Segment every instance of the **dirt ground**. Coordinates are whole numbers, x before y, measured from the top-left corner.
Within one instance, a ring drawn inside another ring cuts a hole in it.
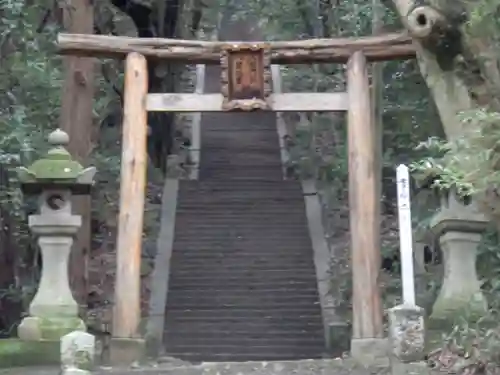
[[[275,362],[253,362],[231,363],[204,363],[197,365],[186,365],[168,361],[161,363],[152,363],[132,368],[121,368],[102,367],[95,370],[94,374],[107,375],[181,375],[235,375],[239,374],[252,375],[290,375],[294,374],[307,375],[373,375],[377,374],[384,375],[389,373],[400,375],[412,374],[419,375],[434,375],[423,365],[399,365],[395,367],[384,366],[364,367],[354,364],[350,359],[326,359],[324,360],[310,360]],[[60,372],[56,367],[44,367],[42,368],[29,368],[0,370],[0,375],[53,375]]]

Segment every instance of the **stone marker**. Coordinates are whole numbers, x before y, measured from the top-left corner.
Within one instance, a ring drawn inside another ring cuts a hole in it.
[[[403,299],[403,304],[395,307],[389,310],[389,333],[391,344],[392,353],[400,362],[409,362],[418,361],[424,358],[425,340],[424,309],[416,305],[415,298],[413,251],[412,226],[411,218],[409,176],[408,168],[402,164],[397,169],[398,213],[402,277]]]
[[[95,357],[95,349],[96,341],[94,335],[81,331],[74,331],[67,334],[61,338],[61,366],[64,374],[75,373],[79,373],[83,374],[88,372],[93,368]]]
[[[402,362],[413,362],[422,360],[424,358],[425,340],[424,309],[415,305],[413,306],[402,304],[389,309],[389,333],[391,344],[392,353],[396,358]]]

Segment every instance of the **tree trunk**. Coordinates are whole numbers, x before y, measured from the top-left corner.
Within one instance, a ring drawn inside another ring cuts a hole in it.
[[[2,294],[0,296],[0,338],[10,337],[15,331],[15,327],[19,320],[22,310],[22,301],[12,294],[16,289],[17,262],[20,252],[17,242],[13,235],[13,226],[15,223],[12,219],[9,208],[0,205],[0,290]],[[9,174],[7,168],[0,164],[0,188],[6,193],[9,189]]]
[[[94,69],[94,61],[90,58],[69,56],[65,58],[65,77],[63,90],[60,123],[60,127],[68,133],[70,140],[68,151],[83,164],[88,157],[92,149],[91,140],[93,121]],[[70,284],[75,298],[82,308],[86,307],[87,299],[87,258],[90,250],[91,240],[90,218],[91,214],[91,201],[89,196],[74,197],[74,210],[76,214],[82,215],[82,225],[79,231],[71,253],[69,268]],[[66,3],[63,9],[63,17],[65,29],[72,33],[93,34],[93,6],[91,0],[73,0]]]
[[[477,107],[490,106],[493,102],[494,98],[484,77],[492,76],[491,72],[485,75],[484,66],[478,60],[478,51],[485,52],[486,48],[482,47],[480,41],[469,38],[464,31],[467,10],[461,1],[439,0],[425,0],[417,5],[411,0],[392,0],[402,18],[404,24],[414,38],[417,49],[417,57],[421,72],[434,98],[448,140],[456,139],[464,134],[465,127],[457,118],[457,113]],[[498,70],[492,68],[494,75],[498,76]]]
[[[485,110],[487,116],[494,112],[498,114],[500,107],[500,78],[498,52],[494,50],[496,45],[492,40],[494,36],[484,23],[484,15],[472,17],[477,12],[478,3],[464,0],[429,0],[419,1],[417,6],[410,0],[392,0],[414,40],[417,48],[417,57],[421,72],[434,98],[446,136],[449,141],[454,141],[460,138],[469,142],[464,153],[469,152],[459,165],[469,177],[471,183],[478,188],[476,197],[484,212],[500,226],[500,215],[499,194],[494,177],[500,169],[498,154],[497,120],[492,121],[478,118],[471,123],[463,121],[458,116],[460,112],[472,110]],[[466,166],[468,159],[477,159],[481,164],[470,167]],[[487,159],[475,156],[488,150],[494,150]]]
[[[139,38],[146,38],[156,37],[171,38],[178,36],[179,22],[183,7],[183,0],[168,0],[157,2],[157,7],[151,2],[135,0],[112,0],[112,4],[130,17],[136,26]],[[167,169],[167,157],[172,148],[174,133],[174,122],[175,114],[165,112],[163,113],[149,113],[148,118],[148,124],[151,130],[148,140],[148,153],[155,167],[160,168],[165,174]],[[148,59],[149,93],[164,93],[175,92],[177,79],[180,72],[178,68],[169,63],[159,62]]]

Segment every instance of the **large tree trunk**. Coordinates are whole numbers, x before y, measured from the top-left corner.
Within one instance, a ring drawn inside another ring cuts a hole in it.
[[[463,135],[466,128],[457,118],[457,113],[478,107],[496,107],[496,98],[492,89],[499,82],[497,65],[491,64],[479,60],[479,53],[483,56],[493,56],[486,48],[488,43],[468,36],[465,32],[465,24],[468,19],[469,13],[467,6],[471,6],[472,2],[466,3],[461,0],[426,0],[415,2],[411,0],[393,0],[404,24],[414,38],[418,49],[417,57],[421,72],[435,100],[446,136],[450,141]]]
[[[498,120],[493,120],[492,112],[498,114],[500,107],[500,77],[498,55],[491,31],[487,29],[488,18],[475,19],[479,16],[471,17],[477,10],[478,2],[463,0],[419,0],[417,5],[411,0],[392,0],[414,40],[417,47],[417,57],[421,72],[434,98],[445,133],[449,141],[465,140],[467,146],[452,156],[460,158],[455,164],[466,173],[469,183],[476,187],[477,199],[485,213],[500,227],[500,211],[498,183],[494,179],[500,169],[498,146]],[[459,118],[459,112],[479,110],[468,123]],[[486,158],[481,158],[489,149],[494,151]]]
[[[183,0],[168,0],[160,1],[138,0],[112,0],[112,4],[130,16],[137,29],[138,36],[142,38],[158,37],[173,38],[178,37],[179,23],[183,6]],[[148,121],[151,130],[148,142],[148,152],[153,164],[165,173],[167,169],[167,157],[172,148],[174,133],[174,113],[162,112],[164,113],[150,113]],[[149,92],[156,93],[162,93],[175,92],[177,79],[180,72],[173,64],[148,61],[149,79]]]
[[[91,142],[91,137],[93,126],[93,120],[92,116],[94,92],[94,59],[69,56],[65,58],[65,76],[63,88],[60,122],[60,127],[67,132],[70,138],[68,149],[73,156],[84,165],[92,149]],[[76,299],[82,309],[86,309],[88,289],[87,263],[91,245],[91,230],[90,226],[91,208],[90,196],[80,196],[73,199],[75,213],[82,216],[82,225],[79,231],[70,256],[69,274],[71,288]],[[93,14],[93,3],[89,0],[74,0],[66,2],[63,11],[63,18],[65,29],[72,33],[92,34],[94,29]]]

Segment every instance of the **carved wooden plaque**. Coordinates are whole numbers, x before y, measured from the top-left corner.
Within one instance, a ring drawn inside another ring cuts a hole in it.
[[[223,97],[222,109],[228,111],[238,110],[243,111],[249,111],[261,109],[270,109],[267,100],[271,92],[270,48],[267,44],[257,44],[253,43],[241,44],[234,45],[230,44],[226,45],[222,48],[221,65],[221,75],[222,85],[221,89]]]

